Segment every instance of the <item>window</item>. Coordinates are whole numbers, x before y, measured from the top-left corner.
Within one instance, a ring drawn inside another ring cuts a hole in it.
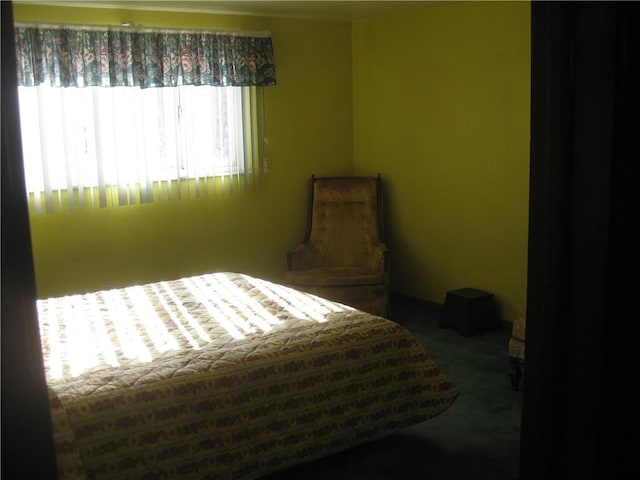
[[[26,179],[32,209],[36,212],[139,203],[245,189],[256,189],[261,185],[262,87],[276,85],[271,38],[263,33],[189,32],[185,31],[86,26],[39,26],[17,24],[16,29],[16,52],[22,137]]]
[[[257,129],[245,128],[245,106],[255,87],[228,87],[186,86],[142,89],[127,87],[55,88],[43,84],[36,87],[19,87],[22,140],[27,190],[35,200],[41,192],[74,189],[76,193],[96,187],[114,188],[125,203],[145,202],[153,200],[153,189],[165,182],[221,176],[234,177],[245,173],[245,168],[252,168],[244,158],[250,154],[249,145],[257,139],[247,138]]]

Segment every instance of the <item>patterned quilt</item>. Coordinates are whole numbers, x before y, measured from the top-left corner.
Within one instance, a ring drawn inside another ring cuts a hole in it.
[[[240,273],[214,273],[175,280],[38,301],[38,308],[60,478],[115,479],[251,479],[388,435],[405,427],[428,420],[448,409],[459,395],[455,387],[411,334],[393,321]]]

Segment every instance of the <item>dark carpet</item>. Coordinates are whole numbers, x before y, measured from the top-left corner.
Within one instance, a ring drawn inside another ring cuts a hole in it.
[[[356,479],[377,480],[457,480],[513,480],[517,478],[520,440],[520,418],[522,394],[512,390],[509,376],[508,343],[510,333],[508,328],[485,331],[469,337],[463,337],[454,329],[443,329],[438,327],[439,306],[401,296],[393,296],[391,319],[404,326],[417,337],[436,362],[460,391],[460,396],[450,408],[439,416],[421,424],[406,429],[383,439],[352,448],[343,452],[263,477],[262,480],[352,480]]]

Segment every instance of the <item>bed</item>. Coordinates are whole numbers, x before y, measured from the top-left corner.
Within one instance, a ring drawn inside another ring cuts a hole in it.
[[[37,301],[38,313],[60,479],[252,479],[380,438],[439,415],[452,405],[460,393],[413,335],[393,321],[242,273],[218,272],[173,280]]]

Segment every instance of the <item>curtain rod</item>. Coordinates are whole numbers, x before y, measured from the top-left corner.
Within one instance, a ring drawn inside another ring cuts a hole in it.
[[[21,28],[39,28],[102,31],[134,32],[139,33],[166,33],[177,34],[181,33],[192,34],[199,34],[222,35],[250,37],[259,37],[266,38],[271,36],[270,31],[234,31],[211,29],[187,29],[156,27],[151,27],[130,23],[124,23],[120,25],[94,25],[72,24],[59,24],[31,22],[14,22],[14,26]]]

